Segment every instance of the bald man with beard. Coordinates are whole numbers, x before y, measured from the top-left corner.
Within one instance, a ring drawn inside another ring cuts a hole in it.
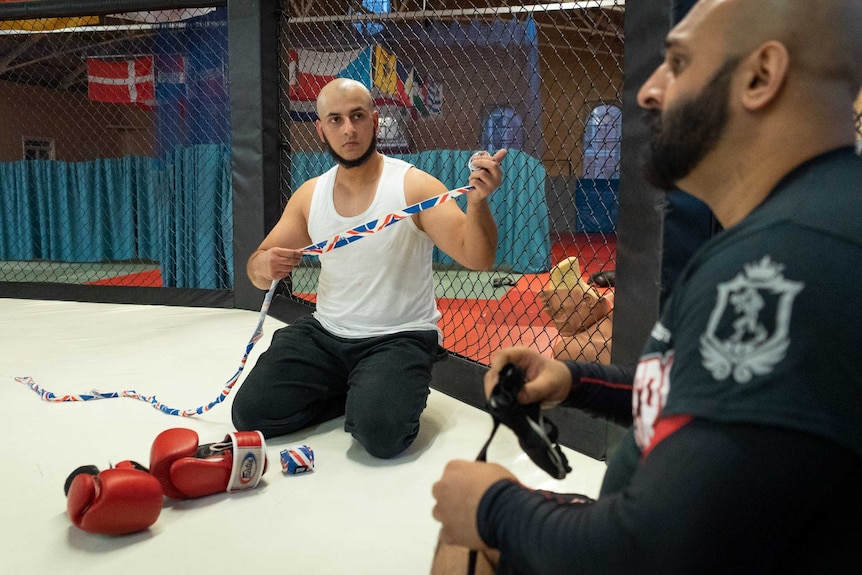
[[[499,162],[506,156],[506,149],[473,160],[478,168],[470,173],[465,212],[454,202],[444,202],[361,240],[321,254],[315,312],[274,333],[270,347],[263,353],[238,390],[232,405],[232,420],[237,430],[259,430],[267,437],[281,436],[344,415],[344,427],[371,456],[383,459],[394,458],[410,446],[418,435],[421,415],[429,393],[432,366],[439,353],[442,335],[437,323],[440,317],[435,298],[432,259],[435,246],[468,269],[490,269],[495,261],[498,231],[487,198],[503,181]],[[404,161],[383,155],[375,149],[380,117],[369,90],[358,81],[340,78],[325,85],[318,94],[316,131],[336,164],[326,172],[305,182],[293,193],[278,222],[247,261],[247,274],[255,286],[267,290],[273,281],[287,277],[303,258],[301,249],[448,191],[442,181]]]
[[[666,37],[664,60],[641,88],[637,100],[648,113],[652,135],[644,166],[651,183],[666,190],[679,188],[706,202],[723,227],[686,265],[647,341],[629,391],[611,367],[556,361],[521,347],[496,353],[484,382],[489,395],[504,365],[515,362],[527,379],[518,401],[586,407],[595,415],[618,419],[627,395],[632,428],[610,461],[599,498],[594,502],[529,489],[498,464],[451,461],[434,487],[434,516],[441,524],[439,557],[456,557],[456,550],[478,549],[481,567],[501,573],[761,574],[862,573],[862,354],[858,353],[860,308],[857,277],[862,266],[862,160],[854,154],[854,103],[862,86],[862,2],[855,0],[700,0]],[[438,574],[466,569],[466,551],[456,563],[437,562]]]

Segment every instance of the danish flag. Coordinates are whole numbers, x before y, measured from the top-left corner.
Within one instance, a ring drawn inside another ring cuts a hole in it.
[[[88,76],[88,96],[91,101],[127,104],[136,104],[149,107],[155,105],[155,86],[152,56],[145,56],[130,60],[121,60],[111,61],[94,58],[87,58]]]

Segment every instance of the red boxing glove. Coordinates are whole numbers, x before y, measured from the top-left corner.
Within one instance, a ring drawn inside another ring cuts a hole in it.
[[[227,435],[223,442],[198,446],[198,434],[189,428],[172,428],[159,433],[152,446],[150,456],[150,472],[160,483],[164,494],[170,498],[181,499],[195,498],[225,491],[232,492],[256,487],[267,466],[264,436],[258,431],[234,432]]]
[[[161,485],[145,468],[134,462],[124,460],[115,467],[101,472],[94,466],[81,466],[67,478],[64,489],[67,497],[67,513],[73,524],[84,531],[110,535],[122,535],[145,530],[157,520],[162,509],[163,497]]]

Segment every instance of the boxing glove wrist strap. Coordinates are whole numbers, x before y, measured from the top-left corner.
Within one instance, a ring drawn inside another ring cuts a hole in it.
[[[225,437],[225,444],[229,441],[233,452],[233,461],[230,479],[226,491],[231,492],[255,488],[258,484],[265,470],[265,462],[266,458],[264,437],[260,431],[245,431],[243,432],[232,432]]]

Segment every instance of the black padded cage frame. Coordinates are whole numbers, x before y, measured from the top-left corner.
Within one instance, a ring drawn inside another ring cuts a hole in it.
[[[145,287],[0,281],[0,297],[95,302],[260,309],[264,294],[250,283],[244,273],[246,260],[280,216],[285,194],[283,169],[290,164],[290,145],[285,139],[279,117],[280,102],[279,65],[281,4],[276,0],[93,1],[43,0],[0,4],[0,20],[48,18],[190,8],[226,8],[228,25],[230,146],[233,287],[226,289],[205,289],[178,287],[149,288]],[[638,153],[647,136],[635,99],[637,89],[659,62],[663,37],[686,3],[669,0],[642,0],[625,5],[624,83],[621,100],[622,112],[626,119],[620,172],[616,294],[613,362],[633,365],[658,314],[662,288],[664,215],[667,205],[664,194],[650,187],[639,174]],[[604,459],[623,432],[618,427],[569,409],[550,414],[558,424],[562,443],[595,458]],[[435,365],[433,387],[477,407],[485,407],[480,378],[487,367],[468,358],[451,356]],[[291,296],[288,284],[281,287],[273,301],[269,314],[286,322],[310,312],[312,308]]]

